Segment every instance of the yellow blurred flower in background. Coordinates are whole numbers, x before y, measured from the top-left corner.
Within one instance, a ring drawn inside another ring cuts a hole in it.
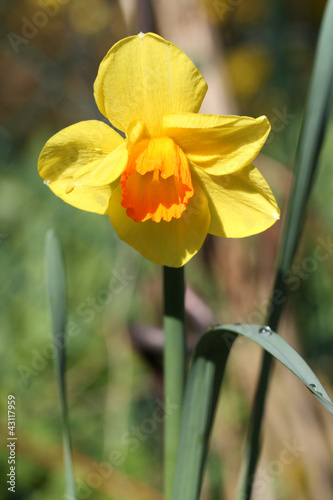
[[[272,73],[272,64],[268,54],[262,48],[247,44],[236,48],[230,51],[226,60],[227,69],[233,90],[236,96],[240,99],[242,98],[249,99],[254,96],[263,89]],[[244,78],[244,74],[246,74],[246,78]]]
[[[90,35],[101,32],[103,30],[112,23],[112,12],[108,3],[104,0],[72,0],[68,5],[69,15],[70,21],[76,32],[83,35]]]
[[[279,218],[279,209],[270,188],[260,173],[251,163],[262,147],[270,131],[270,126],[266,117],[256,118],[197,114],[208,87],[201,74],[187,56],[176,46],[153,33],[141,34],[125,38],[112,47],[101,63],[94,86],[94,96],[99,109],[114,127],[125,133],[125,138],[104,122],[94,120],[77,123],[59,132],[46,143],[39,158],[39,173],[51,190],[66,202],[80,209],[108,215],[119,237],[155,263],[172,267],[180,267],[199,251],[208,233],[225,237],[245,237],[265,230]]]

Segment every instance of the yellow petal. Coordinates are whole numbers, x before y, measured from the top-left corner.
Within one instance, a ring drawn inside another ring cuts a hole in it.
[[[96,102],[101,113],[108,118],[113,125],[119,129],[126,132],[131,122],[141,120],[147,125],[148,131],[151,136],[157,136],[161,134],[162,117],[166,114],[184,112],[198,112],[207,89],[207,86],[201,74],[188,57],[175,45],[152,33],[142,34],[126,38],[120,41],[112,47],[101,63],[94,86],[94,93]]]
[[[112,192],[111,186],[97,187],[78,187],[76,188],[68,194],[64,194],[64,186],[60,183],[55,183],[49,186],[53,193],[67,203],[79,209],[94,213],[103,214],[107,214],[110,197]]]
[[[192,178],[199,182],[208,200],[209,208],[211,216],[211,221],[209,233],[219,236],[230,237],[235,238],[244,237],[256,234],[265,230],[274,224],[279,218],[280,212],[276,201],[268,185],[263,177],[252,164],[235,173],[224,176],[212,176],[208,174],[203,170],[192,165]]]
[[[126,145],[122,137],[109,126],[101,122],[93,120],[91,121],[81,122],[64,129],[49,139],[41,152],[38,162],[39,173],[51,190],[66,202],[80,209],[100,213],[106,213],[111,192],[111,187],[105,184],[110,183],[119,177],[127,161]]]
[[[167,116],[163,118],[163,127],[165,134],[172,138],[182,149],[191,161],[198,166],[206,169],[208,173],[215,175],[222,175],[237,171],[252,162],[261,149],[270,131],[270,125],[265,115],[256,119],[248,117],[225,116],[186,113]]]
[[[94,168],[88,175],[86,175],[82,181],[83,185],[96,186],[100,186],[107,185],[112,183],[120,177],[125,168],[127,164],[128,158],[128,153],[126,141],[123,141],[115,150],[110,153],[97,165]]]
[[[163,221],[157,223],[151,220],[143,222],[134,222],[131,218],[127,216],[126,211],[121,205],[121,190],[120,185],[113,193],[111,197],[109,214],[111,222],[120,238],[133,247],[149,260],[157,264],[172,267],[181,267],[197,253],[201,247],[206,237],[210,222],[210,217],[208,208],[207,199],[198,185],[194,187],[195,194],[187,206],[187,208],[180,219],[173,219],[169,222]]]

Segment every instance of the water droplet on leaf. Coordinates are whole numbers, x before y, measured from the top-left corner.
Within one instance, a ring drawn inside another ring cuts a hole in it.
[[[314,393],[315,391],[318,395],[322,396],[322,393],[317,390],[317,386],[314,384],[309,384],[309,386]]]
[[[270,327],[269,326],[265,326],[258,329],[260,330],[258,331],[260,335],[264,336],[268,336],[272,334],[272,331]]]

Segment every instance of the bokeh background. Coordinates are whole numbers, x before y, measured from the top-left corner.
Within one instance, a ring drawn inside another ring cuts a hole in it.
[[[1,361],[0,366],[1,498],[12,498],[6,484],[8,465],[6,406],[8,393],[17,396],[17,470],[15,498],[33,500],[63,498],[64,480],[59,401],[54,371],[49,312],[45,290],[44,239],[48,228],[54,228],[64,247],[68,279],[67,372],[68,395],[78,499],[117,500],[162,499],[162,449],[163,415],[161,367],[162,335],[160,330],[162,317],[161,270],[117,239],[107,217],[79,211],[56,198],[37,175],[37,159],[45,140],[61,129],[80,120],[101,119],[93,98],[92,87],[101,59],[115,42],[128,35],[151,30],[178,44],[196,63],[210,86],[202,111],[220,114],[268,115],[273,131],[256,164],[270,183],[282,210],[282,220],[263,234],[242,240],[226,240],[208,237],[201,252],[187,266],[187,311],[191,346],[209,323],[232,322],[258,323],[264,321],[291,183],[294,157],[325,0],[157,0],[2,0],[0,6],[0,151]],[[253,494],[253,500],[318,499],[327,500],[333,497],[332,453],[333,447],[332,419],[302,385],[280,365],[275,367],[267,408],[262,453]],[[293,280],[279,333],[303,355],[332,395],[333,376],[333,205],[333,127],[329,127],[293,273]],[[202,500],[234,499],[252,399],[261,358],[261,349],[245,341],[236,343],[230,360],[216,422]]]

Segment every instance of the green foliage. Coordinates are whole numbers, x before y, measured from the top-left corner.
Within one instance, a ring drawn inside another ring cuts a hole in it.
[[[277,329],[284,305],[284,300],[276,305],[274,299],[275,293],[285,293],[287,280],[299,242],[305,217],[305,209],[314,181],[318,165],[319,157],[328,125],[333,102],[333,61],[332,57],[333,35],[333,0],[330,0],[327,4],[322,23],[316,53],[315,62],[309,89],[308,100],[299,139],[295,164],[296,168],[295,177],[287,214],[287,220],[283,236],[282,246],[275,283],[271,299],[272,306],[267,322],[273,329]],[[270,373],[273,359],[269,353],[265,353],[263,359],[261,370],[255,397],[251,418],[247,449],[243,459],[244,478],[240,488],[239,498],[251,499],[253,478],[260,450],[260,434]]]
[[[66,337],[65,333],[66,327],[66,295],[65,272],[64,262],[62,250],[59,240],[53,231],[49,230],[46,236],[45,248],[46,260],[46,276],[48,296],[50,305],[52,328],[55,356],[55,366],[59,392],[63,434],[64,459],[66,478],[66,498],[69,500],[76,500],[75,483],[72,460],[70,429],[68,415],[66,396],[66,384],[65,380],[66,368],[65,369],[66,361]]]
[[[319,158],[331,114],[333,99],[333,61],[332,57],[333,37],[333,1],[331,0],[327,4],[322,23],[316,53],[315,61],[309,91],[308,99],[298,144],[295,166],[295,181],[288,211],[288,216],[281,255],[280,268],[281,273],[289,272],[299,240],[307,202],[313,185]]]
[[[178,453],[172,500],[198,500],[200,495],[203,472],[208,449],[210,435],[226,364],[232,346],[238,335],[243,336],[255,342],[272,355],[298,377],[328,411],[333,415],[333,403],[326,391],[314,373],[298,353],[285,341],[268,327],[260,327],[260,325],[220,325],[212,328],[202,337],[195,350],[188,378],[182,415],[180,441]]]

